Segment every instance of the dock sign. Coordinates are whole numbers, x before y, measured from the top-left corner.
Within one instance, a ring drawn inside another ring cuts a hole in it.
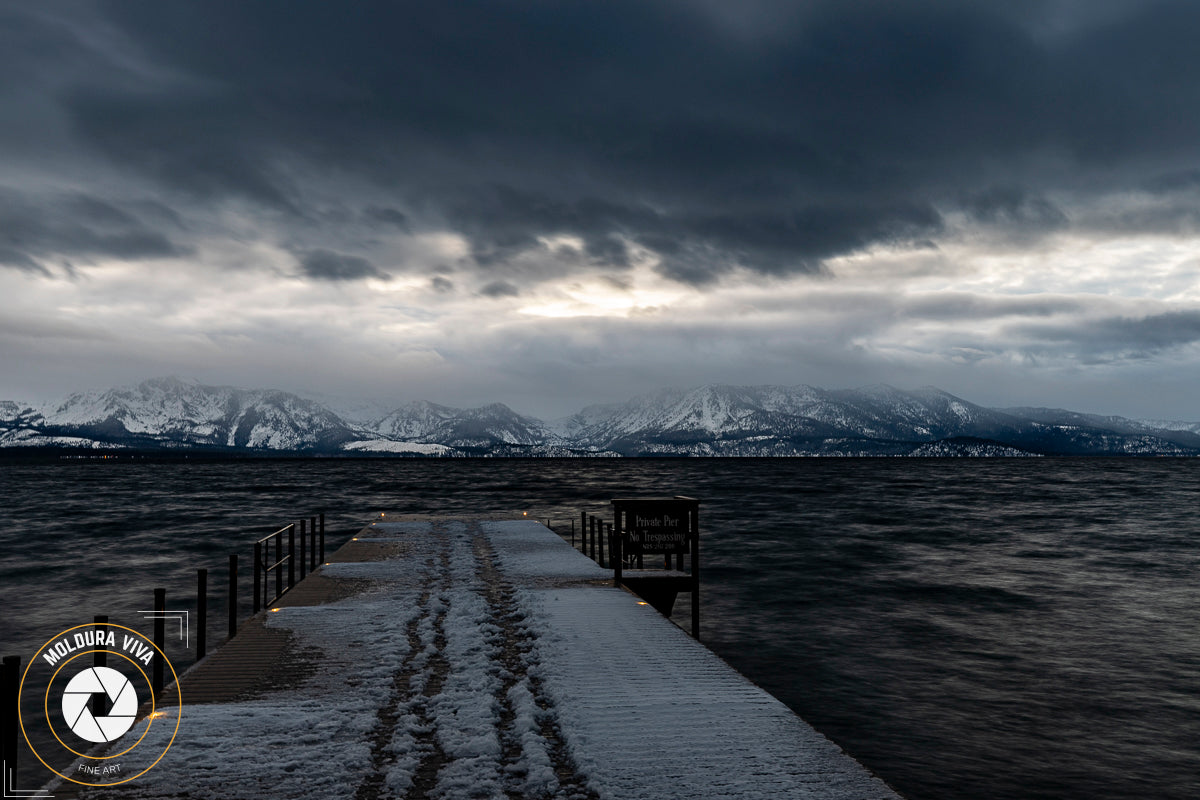
[[[633,509],[627,518],[626,542],[631,553],[657,554],[674,553],[683,553],[687,551],[689,524],[689,518],[686,510],[682,513],[672,510]]]
[[[688,592],[691,596],[691,630],[693,638],[699,639],[699,614],[700,578],[699,499],[676,496],[668,498],[620,498],[612,500],[614,516],[612,546],[613,585],[619,588],[625,585],[664,615],[670,616],[677,592]],[[663,569],[644,569],[643,555],[662,554]],[[690,564],[685,566],[685,553]]]
[[[689,552],[690,544],[695,528],[696,501],[689,498],[613,500],[618,517],[622,548],[626,554],[681,554]]]

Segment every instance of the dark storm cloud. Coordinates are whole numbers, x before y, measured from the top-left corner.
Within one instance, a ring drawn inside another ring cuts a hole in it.
[[[762,2],[740,17],[721,4],[644,0],[583,4],[541,2],[359,3],[121,0],[95,6],[97,19],[119,30],[142,72],[109,66],[54,85],[76,140],[114,164],[204,203],[238,199],[303,225],[313,224],[307,178],[316,173],[364,180],[392,199],[361,211],[369,223],[409,230],[448,225],[468,237],[474,263],[500,277],[508,260],[542,246],[537,238],[568,233],[584,240],[584,262],[619,269],[629,264],[628,242],[662,254],[662,272],[682,281],[703,285],[737,265],[766,274],[820,271],[822,260],[877,244],[909,244],[937,237],[945,211],[960,210],[988,224],[1042,232],[1071,225],[1071,214],[1046,198],[1060,189],[1082,197],[1140,186],[1148,175],[1187,175],[1200,158],[1200,4],[1189,2],[1068,3],[1064,2],[966,3],[937,0],[811,2],[782,9]],[[28,69],[36,54],[27,49],[0,59]]]
[[[963,293],[942,292],[915,298],[904,299],[898,305],[899,313],[919,319],[947,321],[965,321],[1014,317],[1046,317],[1077,312],[1085,310],[1080,301],[1068,298],[1048,296],[990,297]]]
[[[397,229],[403,231],[408,231],[410,227],[409,217],[397,209],[382,207],[368,207],[362,214],[368,223]]]
[[[156,203],[144,203],[137,207],[121,207],[89,194],[58,195],[47,198],[30,196],[10,188],[0,187],[0,265],[46,273],[45,264],[74,259],[87,260],[109,258],[132,260],[175,257],[187,254],[187,248],[174,243],[160,228],[178,228],[181,223],[172,210]]]
[[[1068,219],[1064,212],[1044,197],[1032,195],[1024,189],[1013,186],[994,186],[982,191],[971,193],[963,201],[964,210],[977,220],[989,223],[1000,223],[1028,231],[1039,232],[1061,228],[1067,225]]]
[[[1042,352],[1067,348],[1094,362],[1122,359],[1135,359],[1148,358],[1162,352],[1200,343],[1200,311],[1187,310],[1135,317],[1116,316],[1070,324],[1028,325],[1015,326],[1013,331],[1030,341],[1026,349]]]
[[[371,278],[388,279],[388,275],[377,268],[367,258],[339,253],[323,249],[315,249],[294,254],[303,274],[315,279],[331,281],[350,281]]]
[[[494,299],[519,296],[520,292],[519,288],[511,283],[504,281],[495,281],[487,284],[480,289],[480,295]]]

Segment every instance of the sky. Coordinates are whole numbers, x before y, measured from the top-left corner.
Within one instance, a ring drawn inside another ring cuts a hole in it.
[[[1036,405],[1147,418],[1200,420],[1200,2],[1141,0],[806,0],[674,0],[393,2],[0,0],[0,399],[34,401],[161,376],[398,404],[421,399],[462,407],[498,401],[544,418],[669,387],[723,384],[937,387],[986,406]]]

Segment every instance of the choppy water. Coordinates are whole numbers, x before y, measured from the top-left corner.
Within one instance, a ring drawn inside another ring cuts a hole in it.
[[[581,510],[606,514],[611,497],[640,493],[693,495],[702,499],[703,639],[739,669],[780,698],[909,798],[1158,798],[1200,798],[1200,460],[803,460],[439,460],[0,464],[0,650],[28,658],[47,638],[98,613],[149,631],[133,611],[150,608],[154,586],[168,588],[168,608],[192,608],[196,567],[209,568],[213,642],[225,632],[223,574],[230,551],[248,557],[252,539],[323,508],[333,548],[379,512],[525,511],[566,528]],[[174,644],[171,658],[185,668],[190,656]],[[248,581],[242,582],[243,615],[249,611]]]

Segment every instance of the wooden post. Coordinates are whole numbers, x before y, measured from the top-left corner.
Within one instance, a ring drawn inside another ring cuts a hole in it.
[[[622,512],[618,507],[614,506],[614,532],[612,544],[612,557],[614,572],[614,586],[620,588],[622,584],[623,561],[624,557],[623,550],[622,519]]]
[[[692,509],[690,514],[691,562],[692,591],[691,596],[692,626],[692,637],[698,641],[700,637],[700,578],[699,553],[698,505]]]
[[[4,711],[2,719],[3,728],[0,732],[2,743],[0,758],[3,762],[3,779],[5,789],[15,787],[18,759],[18,742],[20,734],[19,704],[20,684],[20,666],[21,660],[19,656],[4,656],[2,663],[0,692],[3,696],[3,705]]]
[[[231,639],[236,635],[237,625],[237,594],[238,558],[236,554],[230,554],[229,559],[228,616],[228,638]]]
[[[289,544],[288,545],[288,586],[289,590],[293,588],[295,584],[295,523],[291,523],[288,527]]]
[[[322,510],[319,515],[320,529],[319,539],[320,545],[320,563],[324,564],[326,555],[325,542],[325,514]]]
[[[597,542],[597,520],[594,516],[589,518],[590,522],[590,556],[594,562],[597,558],[596,546]]]
[[[316,539],[317,535],[317,518],[314,516],[310,518],[310,543],[309,554],[310,560],[309,571],[312,572],[316,570],[317,562],[317,543]]]
[[[156,613],[153,628],[154,643],[158,650],[153,661],[153,695],[156,699],[161,696],[164,684],[165,618],[163,614],[165,610],[165,598],[166,592],[165,588],[155,588],[154,593],[154,609]]]
[[[306,544],[306,525],[307,521],[301,518],[300,523],[299,537],[300,541],[299,570],[299,576],[302,581],[305,576],[307,567]]]
[[[283,579],[282,564],[283,544],[282,532],[277,532],[275,536],[275,555],[274,564],[275,576],[276,598],[280,597],[283,593]]]
[[[575,522],[572,517],[571,524],[571,544],[574,549],[575,543],[575,539],[576,535],[575,528]]]
[[[96,692],[92,698],[92,712],[94,716],[106,716],[108,712],[107,698],[104,692]],[[93,656],[93,667],[107,667],[107,652],[102,644],[97,644]],[[108,615],[94,615],[95,629],[100,630],[106,628],[108,621]]]
[[[262,543],[257,541],[254,543],[253,556],[253,598],[252,613],[257,614],[260,610],[261,606],[262,590],[260,574],[262,561]]]
[[[197,569],[197,622],[198,626],[197,637],[197,653],[196,660],[198,661],[204,658],[206,654],[207,636],[207,614],[208,610],[207,593],[207,582],[208,572],[206,568]]]
[[[587,553],[586,547],[587,537],[587,512],[581,512],[580,519],[580,538],[581,536],[580,549],[585,556]]]

